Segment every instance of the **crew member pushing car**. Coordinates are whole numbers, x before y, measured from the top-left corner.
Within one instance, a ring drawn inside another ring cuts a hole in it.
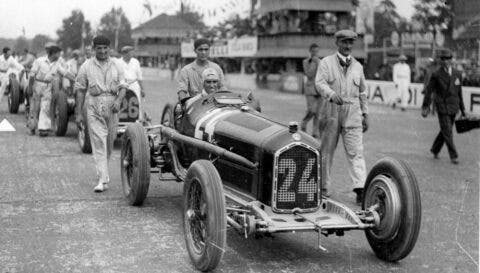
[[[128,89],[132,90],[136,95],[138,99],[139,107],[139,113],[144,113],[143,107],[144,103],[143,99],[145,96],[143,85],[143,78],[141,69],[140,64],[138,60],[132,56],[132,51],[135,49],[131,46],[124,46],[121,50],[122,56],[119,60],[120,64],[123,66],[124,70],[125,79]],[[142,115],[141,114],[138,121],[143,121],[147,118]]]
[[[321,132],[321,136],[322,144],[321,149],[323,154],[327,156],[327,169],[326,173],[327,177],[326,186],[329,187],[331,182],[331,170],[334,154],[338,141],[341,134],[343,141],[348,163],[348,171],[353,184],[353,191],[357,194],[356,203],[362,202],[363,196],[363,190],[366,178],[366,170],[365,161],[363,153],[363,133],[368,129],[367,102],[365,79],[362,65],[350,55],[352,50],[353,44],[357,37],[356,33],[350,30],[340,30],[335,34],[338,51],[334,54],[326,57],[321,60],[317,71],[316,80],[316,86],[326,100],[331,102],[326,105],[325,110],[325,130]]]
[[[47,56],[40,57],[35,60],[30,71],[29,78],[29,90],[33,90],[32,99],[32,107],[29,116],[28,126],[32,134],[35,134],[35,130],[38,129],[39,135],[42,136],[47,136],[51,127],[51,115],[52,85],[54,80],[61,75],[73,79],[73,75],[68,74],[66,68],[59,60],[61,49],[59,46],[50,42],[45,45]]]
[[[109,50],[110,40],[104,36],[98,35],[93,40],[93,46],[95,53],[95,57],[86,60],[82,65],[79,70],[74,87],[77,94],[76,115],[76,122],[81,124],[82,118],[82,110],[85,100],[85,106],[87,110],[87,121],[98,178],[98,184],[94,188],[94,192],[101,192],[107,189],[109,181],[108,162],[116,135],[116,128],[118,121],[117,114],[126,91],[126,86],[123,71],[119,64],[110,59],[108,54]]]
[[[221,91],[224,87],[224,75],[222,70],[219,65],[215,63],[208,60],[210,48],[210,42],[206,39],[201,38],[194,42],[194,50],[198,57],[191,63],[182,68],[180,71],[178,79],[178,97],[179,101],[183,103],[186,99],[193,97],[202,91],[203,87],[203,83],[202,76],[203,71],[208,68],[212,68],[216,70],[219,76],[219,87]]]

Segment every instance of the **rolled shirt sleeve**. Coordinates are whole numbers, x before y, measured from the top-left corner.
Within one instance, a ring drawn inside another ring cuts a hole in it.
[[[361,112],[362,110],[362,114],[368,114],[368,101],[366,89],[367,89],[366,84],[366,80],[364,75],[363,68],[362,69],[360,75],[359,97]]]
[[[83,92],[85,92],[87,88],[88,84],[87,71],[87,66],[86,68],[87,62],[83,63],[85,64],[82,64],[79,70],[75,80],[74,88],[75,90],[79,90]]]
[[[319,64],[317,70],[317,71],[315,79],[315,85],[317,89],[323,97],[327,98],[327,100],[330,100],[331,98],[335,93],[335,91],[331,89],[328,83],[328,74],[329,76],[328,69],[328,65],[325,59],[322,59]]]

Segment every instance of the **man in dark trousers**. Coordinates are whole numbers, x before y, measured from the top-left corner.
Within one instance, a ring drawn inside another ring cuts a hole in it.
[[[313,117],[313,124],[312,137],[318,137],[319,133],[319,108],[322,100],[320,94],[317,90],[315,86],[315,78],[320,60],[318,56],[319,46],[315,43],[310,46],[310,57],[303,60],[303,70],[307,80],[305,84],[304,93],[306,97],[307,109],[306,113],[301,123],[301,130],[306,132],[308,123]]]
[[[452,129],[455,119],[455,117],[460,109],[462,116],[465,116],[465,109],[462,94],[462,82],[461,73],[452,67],[452,54],[450,50],[441,50],[438,55],[440,62],[440,67],[432,74],[427,86],[422,107],[422,116],[426,117],[432,98],[432,93],[436,94],[433,99],[438,115],[440,127],[440,131],[435,140],[430,151],[433,153],[434,158],[438,158],[438,155],[444,143],[446,143],[452,164],[458,164],[458,154],[453,141],[453,136]]]

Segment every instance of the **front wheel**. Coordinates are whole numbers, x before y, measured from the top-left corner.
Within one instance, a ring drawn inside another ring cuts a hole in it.
[[[204,160],[197,160],[191,164],[188,170],[183,191],[184,205],[183,209],[184,221],[184,233],[187,249],[190,257],[196,269],[202,271],[209,271],[215,269],[219,263],[225,250],[226,240],[226,217],[225,200],[222,186],[222,182],[217,170],[210,161]]]
[[[139,206],[143,203],[147,195],[150,179],[150,160],[149,156],[150,152],[148,143],[144,128],[139,123],[129,124],[125,132],[122,144],[121,156],[120,161],[122,185],[124,194],[128,201],[129,205]]]
[[[388,157],[380,160],[376,163],[368,175],[365,187],[365,194],[362,208],[366,209],[374,206],[380,217],[380,223],[374,228],[365,231],[367,240],[378,258],[390,262],[401,260],[409,254],[415,245],[418,237],[421,221],[421,204],[420,195],[416,178],[413,172],[405,162],[394,158]]]
[[[64,91],[60,91],[55,94],[53,101],[52,111],[53,110],[52,116],[53,118],[52,122],[53,126],[53,130],[57,136],[65,136],[68,128],[68,121],[69,117],[68,112],[68,106],[67,97]]]

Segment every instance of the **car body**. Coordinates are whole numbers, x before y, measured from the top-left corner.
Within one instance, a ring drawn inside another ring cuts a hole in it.
[[[366,185],[364,202],[361,210],[354,210],[343,204],[321,195],[323,176],[325,168],[319,141],[298,129],[298,124],[294,122],[284,125],[257,111],[259,105],[254,99],[230,92],[217,92],[196,100],[189,108],[168,105],[164,108],[161,124],[144,128],[137,126],[128,127],[125,134],[121,157],[122,185],[129,204],[140,205],[146,197],[151,172],[162,174],[172,172],[184,185],[184,229],[187,248],[195,267],[202,271],[212,270],[218,265],[225,245],[227,226],[233,227],[246,237],[254,234],[303,231],[313,231],[318,233],[318,242],[321,249],[320,236],[334,234],[341,236],[348,230],[357,229],[365,230],[368,240],[378,257],[388,261],[396,261],[405,257],[412,250],[417,238],[421,219],[421,203],[415,176],[406,163],[392,158],[381,159],[371,170]]]

